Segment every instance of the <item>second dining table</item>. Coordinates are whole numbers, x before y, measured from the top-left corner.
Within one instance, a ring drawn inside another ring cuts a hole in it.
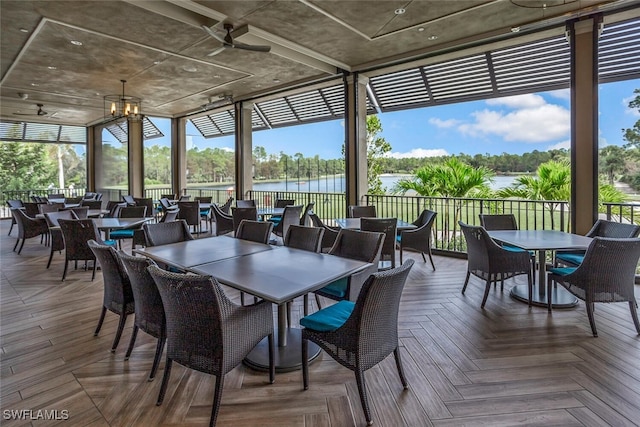
[[[585,236],[554,230],[489,230],[488,233],[491,238],[497,241],[529,251],[535,251],[538,268],[538,282],[534,284],[532,294],[532,304],[547,307],[546,284],[546,257],[547,251],[564,250],[586,250],[592,239]],[[574,307],[577,303],[577,299],[561,287],[556,287],[552,295],[552,308],[563,308]],[[510,294],[514,299],[528,303],[528,285],[516,285],[511,290]]]
[[[178,268],[198,274],[211,275],[223,284],[278,305],[277,328],[277,345],[275,353],[276,372],[285,372],[301,368],[301,330],[287,325],[286,304],[295,298],[316,290],[336,280],[350,275],[370,265],[361,261],[286,247],[269,245],[242,240],[227,236],[218,236],[141,249],[136,249],[136,253]],[[255,369],[268,369],[268,346],[265,339],[245,358],[245,364]],[[319,356],[320,348],[310,344],[309,359]],[[185,253],[194,253],[192,258]]]

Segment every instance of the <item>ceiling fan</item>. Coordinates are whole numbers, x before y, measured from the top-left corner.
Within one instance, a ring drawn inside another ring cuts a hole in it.
[[[38,109],[36,113],[25,113],[15,112],[14,115],[33,116],[45,116],[49,114],[49,113],[43,110],[43,104],[38,103],[37,105]]]
[[[201,27],[213,38],[222,43],[221,47],[211,52],[206,56],[214,56],[221,52],[225,49],[229,48],[260,52],[268,52],[271,50],[271,46],[263,45],[250,45],[237,42],[234,42],[231,32],[233,31],[233,25],[225,23],[224,28],[227,32],[224,38],[205,25]]]

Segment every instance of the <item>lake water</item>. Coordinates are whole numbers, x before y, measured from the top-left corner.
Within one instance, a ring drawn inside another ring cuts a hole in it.
[[[335,176],[329,176],[318,179],[306,180],[295,180],[268,182],[254,182],[253,186],[253,190],[258,191],[290,191],[313,192],[333,192],[340,193],[345,191],[345,177],[340,174]],[[381,175],[382,186],[390,193],[398,180],[411,177],[411,175]],[[519,177],[515,176],[495,176],[491,188],[495,190],[509,186]],[[225,189],[229,186],[212,186],[211,189]]]

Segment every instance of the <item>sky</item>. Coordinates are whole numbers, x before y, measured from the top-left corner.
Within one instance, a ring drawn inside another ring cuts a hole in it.
[[[535,150],[542,151],[559,148],[570,148],[570,94],[567,90],[522,95],[379,114],[383,130],[381,134],[392,146],[391,157],[426,157],[457,154],[521,154]],[[344,138],[344,123],[342,119],[324,122],[253,132],[253,146],[264,146],[268,153],[285,153],[289,155],[301,153],[306,157],[318,156],[324,159],[341,158],[341,148]],[[633,90],[640,87],[640,79],[599,85],[599,108],[600,148],[609,145],[623,145],[622,129],[631,127],[640,117],[639,111],[628,109],[628,102],[634,98]],[[189,121],[187,131],[187,149],[195,146],[201,149],[212,147],[233,150],[234,142],[233,136],[204,139]],[[150,140],[146,144],[169,144],[170,126],[168,119],[153,119],[166,137]]]

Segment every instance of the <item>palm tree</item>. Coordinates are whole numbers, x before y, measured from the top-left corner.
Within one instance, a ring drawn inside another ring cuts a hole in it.
[[[571,195],[571,172],[569,160],[553,160],[544,163],[539,166],[536,172],[536,176],[522,176],[516,179],[512,187],[503,188],[497,192],[497,196],[503,198],[517,198],[529,200],[541,200],[546,201],[551,215],[551,226],[554,230],[554,213],[559,206],[569,200]]]
[[[408,191],[414,191],[421,196],[434,197],[444,197],[445,211],[441,218],[444,223],[442,230],[449,230],[450,203],[454,203],[453,236],[456,236],[457,223],[464,201],[454,198],[468,198],[472,197],[481,198],[491,197],[492,191],[488,185],[491,181],[494,175],[493,171],[485,167],[474,167],[467,164],[455,157],[450,157],[442,163],[427,165],[417,170],[414,177],[409,179],[403,179],[397,182],[394,192],[404,194]],[[448,248],[452,242],[446,237]]]

